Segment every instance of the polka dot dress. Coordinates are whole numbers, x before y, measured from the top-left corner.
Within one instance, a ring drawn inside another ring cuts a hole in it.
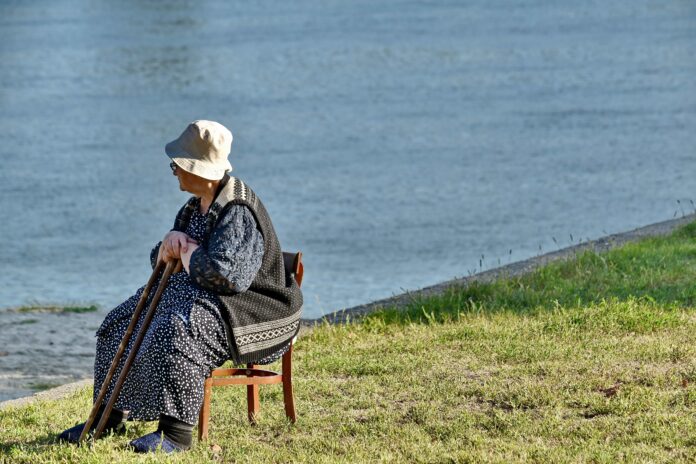
[[[130,411],[129,418],[147,421],[159,419],[159,414],[165,414],[190,424],[196,424],[203,397],[203,383],[210,371],[222,364],[231,357],[225,332],[224,323],[219,310],[219,301],[213,293],[193,284],[187,273],[183,271],[171,276],[168,285],[163,293],[157,310],[146,334],[116,403],[115,408]],[[97,395],[143,291],[143,287],[108,314],[97,332],[97,344],[94,373],[94,401]],[[154,294],[155,285],[110,385],[106,398],[110,397],[114,385],[145,317],[150,300]],[[200,242],[204,234],[206,217],[195,210],[185,233]]]

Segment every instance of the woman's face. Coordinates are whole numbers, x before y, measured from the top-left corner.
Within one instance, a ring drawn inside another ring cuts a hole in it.
[[[191,193],[196,196],[200,196],[208,193],[212,181],[200,177],[194,174],[190,173],[179,167],[173,163],[170,166],[172,167],[173,175],[178,178],[180,190]]]
[[[189,192],[193,193],[191,189],[192,187],[192,183],[194,175],[189,173],[176,165],[172,164],[173,175],[178,178],[180,190]]]

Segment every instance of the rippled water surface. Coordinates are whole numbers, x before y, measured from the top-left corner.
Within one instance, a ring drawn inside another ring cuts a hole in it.
[[[231,159],[236,173],[254,188],[268,207],[284,248],[305,252],[305,317],[311,317],[530,256],[578,240],[634,228],[694,209],[696,126],[696,3],[685,0],[564,1],[378,2],[207,2],[181,0],[156,2],[4,1],[0,5],[0,200],[2,240],[0,247],[0,308],[33,303],[97,303],[101,316],[147,280],[149,248],[170,228],[176,211],[186,199],[170,173],[162,147],[195,118],[215,119],[230,127],[235,136]],[[0,312],[0,373],[11,371],[12,349],[5,346],[18,325]],[[92,333],[85,334],[84,342],[93,351]],[[84,372],[90,374],[91,360],[85,356]]]

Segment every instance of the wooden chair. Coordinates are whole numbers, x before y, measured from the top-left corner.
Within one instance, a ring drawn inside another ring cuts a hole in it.
[[[288,350],[282,357],[282,368],[281,373],[263,369],[254,364],[247,364],[247,368],[222,368],[214,369],[204,383],[204,397],[198,421],[198,437],[200,441],[208,438],[208,425],[210,414],[210,404],[213,386],[247,385],[247,392],[248,420],[253,424],[260,409],[259,394],[259,385],[283,383],[284,402],[286,415],[293,424],[296,420],[292,383],[292,355],[294,338]],[[292,253],[283,252],[283,256],[286,274],[293,275],[299,287],[302,282],[304,268],[302,261],[302,252]]]

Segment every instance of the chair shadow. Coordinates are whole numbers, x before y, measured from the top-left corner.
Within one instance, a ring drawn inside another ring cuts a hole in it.
[[[35,452],[40,452],[45,450],[50,446],[66,444],[72,446],[85,446],[72,443],[65,443],[58,441],[58,437],[59,433],[49,433],[30,441],[14,440],[0,443],[0,456],[8,455],[17,447],[21,447],[24,451]],[[147,429],[148,422],[133,421],[136,423],[130,423],[129,431],[135,436]],[[85,441],[85,445],[89,444],[90,440]]]

